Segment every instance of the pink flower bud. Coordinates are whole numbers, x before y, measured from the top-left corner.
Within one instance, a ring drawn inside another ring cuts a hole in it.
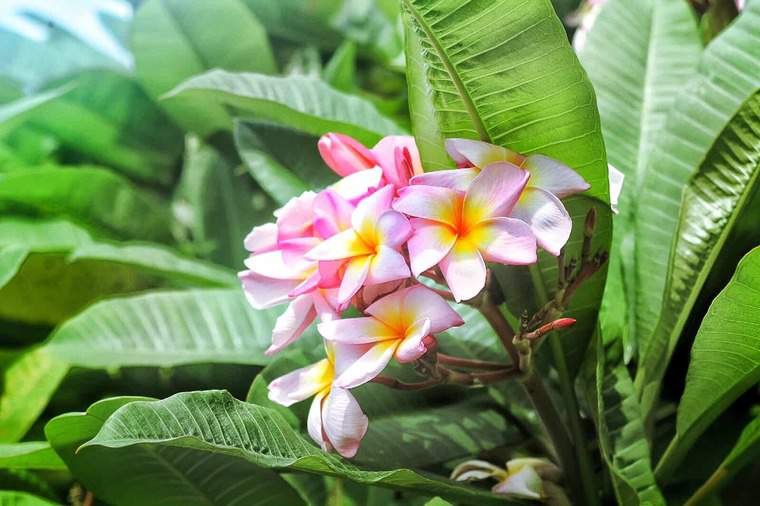
[[[326,164],[335,172],[340,176],[344,177],[359,171],[373,168],[376,164],[375,158],[370,150],[354,139],[348,136],[334,133],[327,133],[321,137],[318,143],[318,148],[321,155]]]

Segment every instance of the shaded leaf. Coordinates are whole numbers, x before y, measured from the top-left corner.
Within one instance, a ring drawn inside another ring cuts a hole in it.
[[[53,506],[57,504],[48,500],[25,492],[0,490],[0,505],[5,506]]]
[[[25,443],[7,444],[0,445],[0,468],[5,469],[30,469],[53,470],[67,470],[65,465],[47,442],[23,442]]]

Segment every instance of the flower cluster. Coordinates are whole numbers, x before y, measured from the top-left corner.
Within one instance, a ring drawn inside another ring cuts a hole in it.
[[[308,432],[326,450],[334,449],[346,458],[355,455],[369,423],[350,390],[377,378],[392,359],[403,364],[420,360],[435,343],[434,335],[464,322],[440,293],[460,302],[475,298],[487,283],[487,262],[521,266],[536,262],[539,247],[557,256],[571,233],[571,219],[560,199],[590,188],[581,176],[560,162],[541,155],[525,156],[501,147],[466,139],[449,139],[445,145],[458,169],[424,173],[419,154],[412,137],[390,135],[370,149],[350,137],[329,133],[321,138],[317,146],[326,164],[342,178],[319,193],[307,192],[293,199],[275,213],[276,222],[256,227],[244,240],[251,254],[240,277],[250,304],[259,309],[289,303],[275,325],[268,354],[274,354],[299,338],[316,319],[328,354],[326,359],[274,380],[269,387],[269,399],[287,406],[314,396],[308,418]],[[445,282],[450,292],[429,288],[419,282],[423,276]],[[363,317],[341,318],[341,314],[352,305]]]

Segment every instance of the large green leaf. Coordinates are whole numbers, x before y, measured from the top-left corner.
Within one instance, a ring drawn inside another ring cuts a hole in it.
[[[37,94],[18,98],[10,103],[4,104],[0,107],[0,135],[4,136],[19,124],[26,120],[29,113],[49,102],[66,93],[71,89],[71,85],[66,85],[57,88],[48,90]]]
[[[244,238],[253,226],[270,218],[269,201],[262,192],[256,191],[248,175],[237,165],[238,161],[221,150],[202,142],[194,136],[188,136],[182,175],[174,196],[174,208],[180,224],[185,227],[190,239],[200,254],[214,261],[239,270],[248,254],[243,245]]]
[[[295,75],[283,77],[275,77],[252,73],[237,73],[220,70],[214,70],[189,79],[178,86],[167,95],[166,102],[181,98],[194,99],[200,108],[207,101],[230,106],[237,116],[269,121],[315,135],[335,131],[350,135],[367,144],[373,144],[383,136],[403,133],[402,129],[377,111],[373,104],[361,98],[337,91],[319,79]],[[229,129],[233,126],[231,121],[224,126]]]
[[[268,408],[238,401],[229,394],[221,391],[181,393],[159,402],[133,402],[119,409],[105,423],[97,436],[84,445],[82,450],[102,448],[127,448],[146,443],[163,448],[199,449],[203,454],[237,456],[264,468],[288,469],[337,476],[368,485],[377,485],[418,491],[457,499],[464,502],[483,504],[510,504],[506,499],[477,488],[406,468],[387,470],[365,470],[332,454],[324,453],[293,430],[280,414]]]
[[[120,450],[97,448],[79,449],[81,445],[96,435],[107,418],[118,408],[141,398],[114,398],[97,402],[84,413],[65,414],[51,420],[45,428],[46,436],[77,478],[99,498],[113,504],[129,506],[164,504],[175,506],[257,504],[276,506],[285,504],[298,506],[304,504],[298,495],[275,473],[259,468],[244,460],[226,455],[200,452],[196,450],[147,444]]]
[[[639,371],[636,383],[645,413],[649,411],[655,392],[642,392],[659,383],[660,375],[668,361],[668,350],[681,330],[672,322],[668,324],[669,329],[658,330],[658,337],[652,337],[659,318],[676,318],[683,313],[685,297],[700,290],[696,268],[687,268],[693,278],[688,287],[670,284],[673,252],[691,255],[697,251],[691,247],[683,251],[673,247],[679,224],[684,222],[679,218],[684,189],[690,177],[697,171],[703,175],[703,184],[711,177],[718,177],[728,192],[740,192],[744,183],[734,184],[729,173],[735,169],[719,161],[722,151],[726,156],[732,148],[726,143],[736,134],[735,127],[727,126],[760,87],[760,46],[757,35],[760,31],[760,4],[752,1],[737,20],[708,46],[700,61],[697,75],[677,98],[662,130],[650,159],[651,165],[643,183],[638,207],[636,237],[636,310],[639,322],[645,322],[638,335],[645,365]],[[673,296],[670,288],[676,288],[683,298],[665,311],[662,303]],[[699,218],[697,227],[708,226],[714,231],[709,234],[715,239],[715,225],[703,217]],[[703,249],[696,260],[706,260],[707,250]],[[704,210],[706,217],[709,209],[717,210],[719,202]],[[732,209],[726,207],[722,217],[728,216]],[[705,240],[698,239],[699,248],[704,248]],[[703,264],[709,271],[711,259]]]
[[[684,393],[679,405],[675,436],[668,451],[658,465],[658,472],[666,476],[677,466],[697,439],[714,420],[735,400],[745,391],[760,381],[760,249],[756,248],[741,261],[732,280],[713,302],[700,327],[694,343]]]
[[[145,240],[166,240],[170,237],[169,214],[168,210],[157,197],[132,185],[125,179],[107,170],[93,167],[80,167],[60,168],[54,167],[4,174],[0,174],[0,213],[15,212],[46,216],[54,215],[65,217],[116,238],[139,238]]]
[[[119,168],[129,175],[142,180],[168,183],[172,180],[175,163],[181,152],[182,146],[182,135],[132,78],[115,72],[89,71],[69,82],[70,90],[36,108],[25,116],[28,124],[42,132],[52,134],[65,146],[100,163]]]
[[[643,358],[637,381],[645,412],[649,411],[655,401],[662,377],[690,313],[707,278],[727,244],[740,254],[748,248],[757,244],[756,229],[751,225],[752,213],[760,211],[760,202],[756,196],[760,188],[760,91],[757,91],[743,106],[722,132],[684,190],[680,221],[671,256],[661,315]],[[753,237],[728,241],[732,233],[744,226],[742,219],[747,219]],[[760,90],[760,76],[757,84]]]
[[[233,363],[263,365],[270,361],[263,353],[270,343],[271,331],[278,311],[256,311],[250,308],[240,288],[230,289],[204,289],[158,292],[108,300],[97,303],[66,322],[52,334],[46,348],[52,354],[72,364],[87,367],[108,367],[145,365],[162,366],[196,363]]]
[[[5,469],[30,469],[53,470],[67,470],[65,465],[47,442],[38,442],[29,442],[10,444],[4,444],[0,445],[0,468]]]
[[[0,442],[15,442],[23,437],[44,409],[68,370],[68,366],[49,354],[43,347],[10,355],[3,363],[0,402]]]
[[[241,0],[221,0],[210,3],[204,0],[148,0],[141,5],[136,14],[132,25],[131,44],[134,53],[137,79],[155,100],[189,77],[214,68],[238,71],[275,72],[275,65],[266,33],[256,18]],[[180,99],[169,102],[161,102],[167,111],[181,126],[204,135],[219,129],[229,127],[230,119],[224,108],[212,101],[197,102],[191,99]]]
[[[626,344],[628,335],[626,312],[635,305],[631,299],[635,296],[633,255],[628,254],[635,238],[631,231],[636,205],[635,196],[641,196],[640,190],[649,166],[654,145],[664,126],[666,115],[685,82],[694,75],[702,49],[694,16],[685,0],[647,0],[634,3],[623,0],[611,0],[605,4],[588,35],[586,43],[579,56],[595,88],[609,162],[626,175],[620,199],[620,214],[615,217],[615,230],[611,265],[605,302],[608,310],[603,311],[602,323],[605,331],[615,332],[612,325],[625,330]],[[652,326],[646,318],[637,323],[631,314],[631,347],[635,346],[635,324],[650,331]],[[610,298],[618,298],[620,302],[613,304]],[[619,41],[610,45],[609,40]]]
[[[406,19],[413,32],[407,39],[407,64],[419,67],[410,70],[410,108],[424,164],[438,169],[444,162],[442,139],[449,137],[477,138],[525,153],[541,153],[562,161],[582,174],[592,187],[586,195],[608,203],[608,173],[599,118],[592,87],[568,42],[566,34],[549,0],[525,2],[470,0],[402,0]],[[586,283],[571,307],[571,315],[580,321],[563,343],[572,375],[576,371],[593,329],[604,283],[603,273]],[[584,217],[593,200],[577,198],[567,203],[575,225],[575,233],[567,246],[568,257],[579,254]],[[540,272],[536,269],[533,277],[541,304],[551,297],[556,276],[556,261],[544,255]],[[598,207],[599,216],[595,247],[607,250],[611,238],[610,211],[606,205]],[[512,287],[518,283],[510,279],[505,285]],[[525,305],[513,309],[520,313]]]
[[[610,473],[618,504],[622,506],[655,505],[665,506],[665,501],[655,481],[641,410],[636,397],[633,382],[626,368],[622,362],[621,345],[620,340],[613,340],[606,350],[601,338],[596,338],[596,407],[595,418],[597,423],[600,447],[604,460]]]

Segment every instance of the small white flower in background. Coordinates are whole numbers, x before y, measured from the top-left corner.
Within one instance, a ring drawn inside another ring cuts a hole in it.
[[[534,458],[516,458],[507,462],[504,469],[485,461],[479,460],[466,461],[455,468],[451,475],[452,479],[459,481],[478,481],[491,478],[499,482],[491,488],[493,492],[520,498],[548,501],[553,494],[548,494],[546,488],[547,483],[560,479],[560,470],[552,463],[546,459]],[[550,487],[554,493],[555,487]]]
[[[580,5],[576,11],[566,17],[565,21],[567,25],[577,27],[573,36],[572,45],[576,52],[580,52],[585,45],[588,34],[597,18],[602,7],[608,0],[586,0]]]
[[[608,164],[609,178],[610,205],[613,212],[617,214],[619,211],[617,206],[624,182],[625,174],[618,170],[610,164]]]

